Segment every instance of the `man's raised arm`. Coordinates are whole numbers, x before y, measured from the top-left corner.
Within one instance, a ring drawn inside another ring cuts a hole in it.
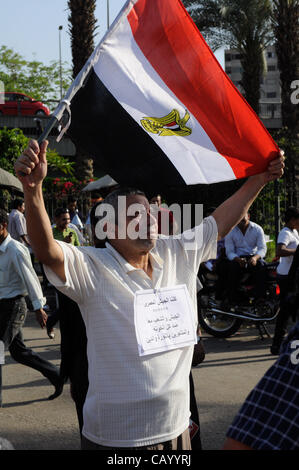
[[[279,156],[277,159],[271,161],[266,172],[250,177],[239,190],[217,208],[211,215],[215,218],[218,228],[218,238],[221,239],[227,235],[234,226],[238,224],[248,211],[251,205],[265,185],[269,182],[279,178],[283,175],[284,163],[284,158],[282,150]]]
[[[42,188],[42,184],[47,172],[46,148],[49,142],[45,141],[39,146],[35,140],[31,140],[22,154],[17,160],[14,166],[16,174],[23,186],[26,211],[26,218],[28,234],[33,251],[39,261],[44,264],[50,266],[61,280],[65,280],[63,253],[61,248],[54,239],[50,222],[44,203]]]

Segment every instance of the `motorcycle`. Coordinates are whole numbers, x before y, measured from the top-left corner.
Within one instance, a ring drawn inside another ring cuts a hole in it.
[[[223,303],[215,299],[216,282],[218,278],[217,274],[204,268],[199,269],[198,277],[203,287],[198,293],[197,297],[198,301],[198,320],[200,325],[204,331],[213,336],[220,338],[228,338],[239,330],[244,321],[255,324],[262,338],[266,335],[270,336],[266,328],[266,323],[273,322],[279,313],[279,287],[276,280],[276,274],[277,262],[273,262],[265,264],[266,276],[266,288],[265,295],[263,299],[256,300],[254,296],[254,286],[249,273],[245,273],[241,278],[238,293],[239,302],[232,307],[224,307]]]

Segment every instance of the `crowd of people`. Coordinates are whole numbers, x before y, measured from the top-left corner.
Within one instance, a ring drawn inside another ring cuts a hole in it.
[[[250,220],[249,208],[265,184],[283,175],[283,156],[273,161],[266,172],[252,177],[230,198],[211,212],[201,225],[191,230],[197,246],[191,250],[186,248],[191,234],[185,232],[179,237],[158,236],[162,233],[162,210],[157,220],[153,220],[150,203],[161,207],[161,197],[157,196],[149,201],[143,191],[127,188],[115,189],[93,206],[86,221],[77,210],[75,201],[55,212],[53,222],[49,218],[43,200],[42,185],[46,172],[46,141],[39,147],[36,141],[31,141],[16,163],[15,171],[23,185],[25,203],[17,200],[9,218],[4,210],[0,210],[0,307],[5,306],[6,315],[0,315],[0,338],[17,361],[37,369],[50,380],[56,389],[49,399],[57,398],[62,392],[64,383],[70,379],[71,394],[76,406],[82,446],[84,450],[119,449],[174,450],[201,449],[198,415],[191,372],[192,365],[199,364],[204,358],[202,343],[196,334],[197,318],[197,274],[201,265],[217,258],[217,248],[220,262],[215,264],[219,272],[219,301],[233,303],[240,272],[249,269],[255,277],[258,297],[263,295],[263,266],[266,249],[262,228]],[[181,298],[180,308],[195,328],[195,337],[185,338],[184,346],[177,338],[169,343],[156,334],[155,341],[159,343],[159,350],[155,349],[136,320],[145,314],[145,307],[137,302],[138,296],[146,295],[146,306],[155,304],[158,295],[160,305],[165,292],[173,299]],[[299,211],[291,207],[286,214],[285,226],[278,239],[279,272],[281,291],[281,311],[276,327],[272,350],[277,355],[286,330],[288,315],[289,289],[283,290],[299,240]],[[27,348],[22,339],[22,329],[27,311],[26,296],[28,296],[40,326],[46,327],[50,339],[54,334],[54,325],[59,321],[61,336],[61,365],[59,371]],[[127,210],[134,203],[143,209],[118,221],[102,223],[106,236],[105,240],[98,240],[96,226],[104,220],[96,214],[100,203],[110,204],[118,214],[118,197],[125,197]],[[42,264],[43,273],[56,293],[57,307],[53,315],[48,317],[44,309],[45,299],[31,260]],[[259,440],[243,440],[239,422],[230,428],[225,448],[254,447]],[[133,221],[136,227],[146,226],[146,237],[120,237]],[[294,433],[299,427],[298,419],[292,428],[292,436],[284,441],[283,446],[299,446],[294,440]],[[190,422],[190,409],[199,439],[191,441]],[[168,213],[170,235],[175,233],[175,219]],[[83,221],[85,227],[93,246],[87,246],[82,231]],[[279,361],[287,361],[285,347],[275,367],[281,368]],[[298,380],[298,368],[290,371],[291,380]],[[247,415],[242,411],[242,422],[248,424]],[[5,276],[2,262],[6,260]],[[9,279],[8,265],[13,273]],[[261,393],[262,384],[257,391],[251,393]],[[178,288],[183,285],[183,292]]]

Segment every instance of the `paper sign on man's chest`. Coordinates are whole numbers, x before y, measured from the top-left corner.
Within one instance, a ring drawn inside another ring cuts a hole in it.
[[[134,310],[134,317],[136,334],[137,338],[139,355],[141,356],[161,352],[192,345],[197,342],[195,317],[189,294],[186,285],[177,285],[179,286],[161,288],[157,290],[140,290],[135,293]]]

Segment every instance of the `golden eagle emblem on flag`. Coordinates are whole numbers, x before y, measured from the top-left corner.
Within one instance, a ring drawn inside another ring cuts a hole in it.
[[[186,125],[190,118],[190,115],[186,109],[185,116],[181,118],[178,110],[173,109],[167,116],[159,118],[157,117],[145,117],[141,119],[141,123],[144,129],[149,132],[156,134],[160,136],[188,136],[192,133],[192,129],[186,126]]]

